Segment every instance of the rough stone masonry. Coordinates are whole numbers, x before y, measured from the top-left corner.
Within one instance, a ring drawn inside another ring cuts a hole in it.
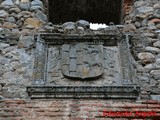
[[[89,25],[89,22],[82,20],[75,22],[67,22],[63,24],[55,25],[54,23],[48,22],[48,18],[46,12],[46,1],[35,0],[31,1],[27,0],[13,0],[5,0],[1,1],[0,12],[0,24],[1,52],[0,50],[1,56],[1,66],[0,70],[1,82],[1,98],[27,98],[25,87],[26,86],[31,84],[31,79],[33,69],[34,55],[35,44],[34,37],[37,33],[50,32],[54,33],[69,34],[87,34],[85,33],[94,34],[104,30],[99,30],[95,31],[88,29]],[[124,26],[122,32],[126,32],[135,33],[134,37],[130,40],[130,50],[132,54],[135,61],[134,65],[137,73],[138,82],[142,89],[141,93],[143,97],[147,97],[149,93],[150,94],[158,94],[160,91],[159,84],[160,86],[160,47],[159,49],[160,41],[159,43],[160,37],[160,17],[160,5],[158,0],[146,1],[141,0],[139,1],[135,1],[131,3],[131,1],[126,1],[125,7]]]
[[[34,55],[35,45],[34,36],[38,33],[42,33],[46,32],[66,34],[94,34],[104,32],[106,28],[95,31],[89,29],[89,22],[84,20],[80,20],[76,22],[68,21],[63,24],[56,25],[48,21],[47,10],[46,6],[47,2],[44,0],[0,0],[0,100],[11,99],[30,99],[26,91],[26,86],[31,85],[32,80],[33,68],[35,53]],[[157,95],[160,95],[160,0],[125,0],[125,13],[123,19],[123,26],[120,31],[126,33],[135,34],[129,42],[130,46],[130,51],[133,56],[134,63],[134,67],[137,73],[136,76],[141,89],[139,99],[156,99],[160,100]],[[90,119],[82,113],[78,112],[84,117],[73,118],[73,120],[77,119],[88,120]],[[80,107],[74,107],[67,107],[73,110],[72,118],[74,115],[74,109],[80,109]],[[66,118],[63,117],[59,118],[53,118],[56,120],[61,119],[61,120]],[[43,119],[48,115],[45,115],[40,118]],[[81,102],[75,101],[75,105],[76,104]],[[96,120],[99,120],[100,117],[97,117]],[[58,105],[62,102],[57,102]],[[43,103],[46,104],[53,104],[51,103]],[[14,105],[16,103],[10,102]],[[6,118],[7,114],[2,120]],[[20,117],[20,119],[26,119],[21,117]],[[30,107],[30,104],[26,106]],[[33,117],[34,115],[31,116],[35,119],[37,119]],[[95,116],[90,117],[95,118]],[[159,110],[159,108],[155,107]]]

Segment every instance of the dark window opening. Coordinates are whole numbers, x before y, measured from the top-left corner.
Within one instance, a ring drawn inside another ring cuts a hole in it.
[[[108,23],[113,22],[116,24],[121,24],[122,22],[123,12],[123,0],[49,0],[48,2],[49,6],[48,10],[49,14],[49,21],[55,24],[58,24],[63,23],[68,21],[72,21],[74,22],[78,20],[83,19],[93,23],[101,23],[110,24]]]

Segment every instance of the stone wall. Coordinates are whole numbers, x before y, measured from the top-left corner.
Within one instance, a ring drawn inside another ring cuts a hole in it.
[[[40,31],[47,21],[47,16],[42,12],[44,11],[43,4],[42,2],[38,0],[30,2],[28,1],[30,0],[20,0],[22,1],[17,0],[11,1],[13,0],[6,0],[1,3],[0,8],[0,40],[1,40],[0,47],[0,55],[1,53],[0,62],[0,84],[1,94],[2,94],[1,98],[25,98],[27,97],[26,90],[26,86],[30,84],[31,84],[31,79],[33,67],[34,55],[34,35],[39,31]]]
[[[39,32],[49,32],[65,34],[84,34],[86,33],[93,34],[96,32],[89,29],[88,30],[89,24],[87,21],[71,22],[65,23],[61,25],[54,25],[48,21],[46,13],[46,2],[44,1],[42,2],[38,0],[29,1],[29,0],[14,1],[10,0],[4,0],[0,6],[0,33],[1,31],[0,38],[1,42],[0,47],[1,61],[0,63],[2,67],[0,69],[0,80],[1,88],[0,86],[2,96],[8,98],[8,97],[15,98],[13,97],[23,98],[27,98],[27,95],[25,91],[25,87],[31,84],[33,66],[34,58],[34,53],[35,45],[34,36]],[[123,32],[134,33],[134,36],[130,42],[131,47],[131,52],[133,55],[135,62],[134,64],[137,71],[137,77],[139,85],[142,87],[142,93],[144,98],[149,96],[147,95],[151,93],[157,94],[160,93],[160,51],[159,47],[160,43],[160,7],[159,0],[147,1],[142,0],[136,1],[128,1],[126,0],[124,6],[125,15],[124,20],[124,24]]]
[[[102,30],[96,31],[88,30],[89,24],[87,21],[79,21],[75,23],[71,22],[68,22],[61,25],[55,25],[49,22],[46,13],[46,3],[39,0],[1,0],[0,9],[0,99],[13,98],[21,98],[27,99],[29,98],[26,92],[26,86],[31,85],[34,59],[34,54],[35,46],[34,35],[41,32],[49,32],[67,34],[83,34],[87,33],[94,34],[95,32],[99,32]],[[133,36],[130,42],[130,49],[133,56],[134,63],[133,63],[137,73],[138,84],[140,85],[142,89],[140,94],[140,98],[146,99],[150,99],[150,95],[160,94],[160,0],[135,0],[129,3],[126,1],[128,6],[125,10],[124,25],[123,32],[133,34]],[[3,107],[10,103],[4,101],[1,101]],[[0,117],[6,117],[3,111],[0,115]],[[13,106],[16,105],[21,106],[16,102],[13,101]],[[36,119],[34,116],[36,116],[40,113],[36,113],[31,115]],[[92,100],[92,103],[98,104],[97,101]],[[51,115],[47,114],[40,119]],[[32,104],[28,111],[32,110]],[[16,119],[26,119],[21,117]],[[22,107],[26,106],[26,104],[23,104]],[[61,105],[61,102],[57,104]],[[107,104],[104,101],[103,104]],[[10,114],[6,113],[8,114],[10,118]],[[30,113],[26,115],[30,115]],[[98,118],[94,118],[97,120]],[[58,120],[59,118],[55,119]]]
[[[159,83],[160,75],[160,51],[159,47],[160,39],[160,5],[159,0],[152,0],[154,1],[146,0],[140,0],[136,1],[136,0],[132,3],[132,7],[131,10],[125,18],[126,29],[124,29],[124,31],[129,32],[133,32],[136,34],[130,42],[131,42],[131,51],[133,55],[136,62],[135,68],[137,69],[137,74],[138,82],[142,88],[143,89],[142,94],[152,93],[156,93],[159,94],[160,92],[160,81]]]

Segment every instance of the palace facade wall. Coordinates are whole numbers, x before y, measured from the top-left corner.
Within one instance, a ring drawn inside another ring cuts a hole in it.
[[[160,96],[160,0],[124,0],[124,8],[123,25],[117,27],[121,33],[131,34],[133,36],[130,40],[129,43],[133,61],[133,65],[136,72],[136,82],[141,88],[137,102],[135,101],[127,101],[127,103],[111,100],[45,100],[31,100],[26,91],[26,87],[31,85],[34,66],[35,50],[35,40],[34,38],[37,33],[48,33],[69,34],[91,34],[102,33],[102,29],[95,31],[88,29],[89,22],[85,21],[66,21],[66,23],[56,25],[50,22],[48,18],[47,0],[0,0],[0,72],[0,120],[29,120],[27,119],[35,120],[105,120],[103,119],[111,120],[134,119],[134,118],[139,120],[145,118],[138,115],[136,117],[133,115],[128,117],[124,115],[117,116],[112,114],[110,117],[103,115],[103,111],[106,109],[110,111],[126,111],[134,113],[137,111],[141,111],[147,114],[146,111],[157,113],[152,116],[157,120],[160,115],[160,102],[159,104]],[[153,119],[151,115],[148,119]]]

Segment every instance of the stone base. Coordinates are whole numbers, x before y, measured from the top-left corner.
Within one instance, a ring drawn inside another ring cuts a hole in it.
[[[95,99],[93,98],[100,99],[137,99],[140,89],[140,87],[136,86],[98,86],[100,87],[96,86],[29,86],[28,88],[27,86],[27,91],[31,99],[47,99],[58,98],[62,99],[66,98],[79,99],[85,98],[86,99]]]

